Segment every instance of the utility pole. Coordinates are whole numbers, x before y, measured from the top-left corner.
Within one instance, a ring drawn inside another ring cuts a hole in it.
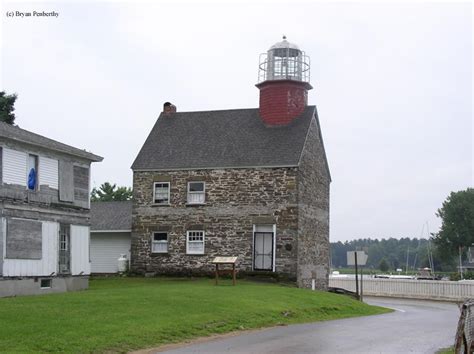
[[[406,265],[406,275],[408,275],[409,259],[409,245],[407,249]]]

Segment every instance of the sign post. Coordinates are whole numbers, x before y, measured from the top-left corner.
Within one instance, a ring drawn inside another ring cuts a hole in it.
[[[355,272],[356,290],[356,295],[359,300],[360,300],[359,290],[358,273],[358,265],[357,256],[357,252],[354,253],[355,267]]]
[[[361,269],[361,290],[359,294],[358,268],[359,265],[363,266],[366,265],[367,258],[368,258],[367,254],[363,251],[348,251],[347,254],[347,265],[350,266],[352,265],[355,266],[355,270],[356,290],[356,295],[358,299],[362,301],[363,297],[362,292],[363,282],[362,278],[363,274]]]

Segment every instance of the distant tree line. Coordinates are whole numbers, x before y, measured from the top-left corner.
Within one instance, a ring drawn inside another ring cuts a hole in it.
[[[118,201],[124,201],[131,200],[133,195],[133,191],[130,187],[122,186],[117,187],[117,185],[109,182],[104,182],[99,188],[93,187],[91,194],[91,202]]]
[[[451,192],[438,210],[436,214],[441,220],[442,224],[438,233],[431,234],[431,239],[403,238],[399,239],[391,238],[378,240],[369,238],[342,242],[331,243],[331,260],[333,268],[347,267],[347,251],[362,250],[368,252],[367,268],[385,271],[394,271],[398,269],[413,271],[427,267],[434,267],[435,271],[453,272],[458,270],[460,256],[465,263],[469,247],[474,247],[474,188],[469,188],[465,190]]]
[[[368,255],[368,259],[365,268],[387,271],[394,271],[401,268],[405,273],[407,262],[409,271],[415,271],[419,268],[430,267],[429,255],[431,251],[435,271],[456,271],[456,265],[455,259],[446,259],[432,241],[427,239],[407,238],[398,239],[392,238],[377,240],[379,239],[360,239],[343,242],[337,242],[331,243],[331,260],[333,268],[343,268],[347,267],[347,251],[364,250]]]

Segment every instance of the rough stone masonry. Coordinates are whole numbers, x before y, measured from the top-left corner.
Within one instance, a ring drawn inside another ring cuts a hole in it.
[[[173,171],[134,171],[134,194],[132,248],[132,271],[139,273],[168,274],[205,274],[213,271],[212,259],[217,256],[239,256],[238,271],[252,271],[253,225],[264,224],[276,224],[276,240],[275,271],[298,281],[299,286],[310,287],[312,278],[316,279],[316,286],[320,289],[327,289],[329,258],[329,181],[316,121],[313,118],[299,167],[285,168],[262,168],[204,169]],[[203,255],[186,254],[186,230],[205,230],[205,251]],[[187,185],[188,181],[204,181],[206,185],[205,205],[187,205]],[[170,182],[170,205],[153,204],[153,182]],[[168,253],[151,253],[152,232],[163,231],[168,232]]]

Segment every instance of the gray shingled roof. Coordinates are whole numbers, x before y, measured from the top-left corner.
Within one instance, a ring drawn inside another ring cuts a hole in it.
[[[260,118],[258,109],[245,109],[214,111],[188,112],[179,112],[167,115],[161,114],[139,153],[132,166],[132,170],[163,170],[208,168],[297,166],[303,147],[312,117],[316,114],[315,106],[308,106],[303,113],[287,126],[277,127],[266,127]]]
[[[110,202],[91,202],[91,231],[131,230],[132,226],[132,201],[114,201]]]
[[[77,148],[59,142],[45,137],[6,123],[0,121],[0,137],[9,139],[53,150],[62,152],[71,155],[80,157],[95,162],[103,161],[103,158],[99,156]]]

